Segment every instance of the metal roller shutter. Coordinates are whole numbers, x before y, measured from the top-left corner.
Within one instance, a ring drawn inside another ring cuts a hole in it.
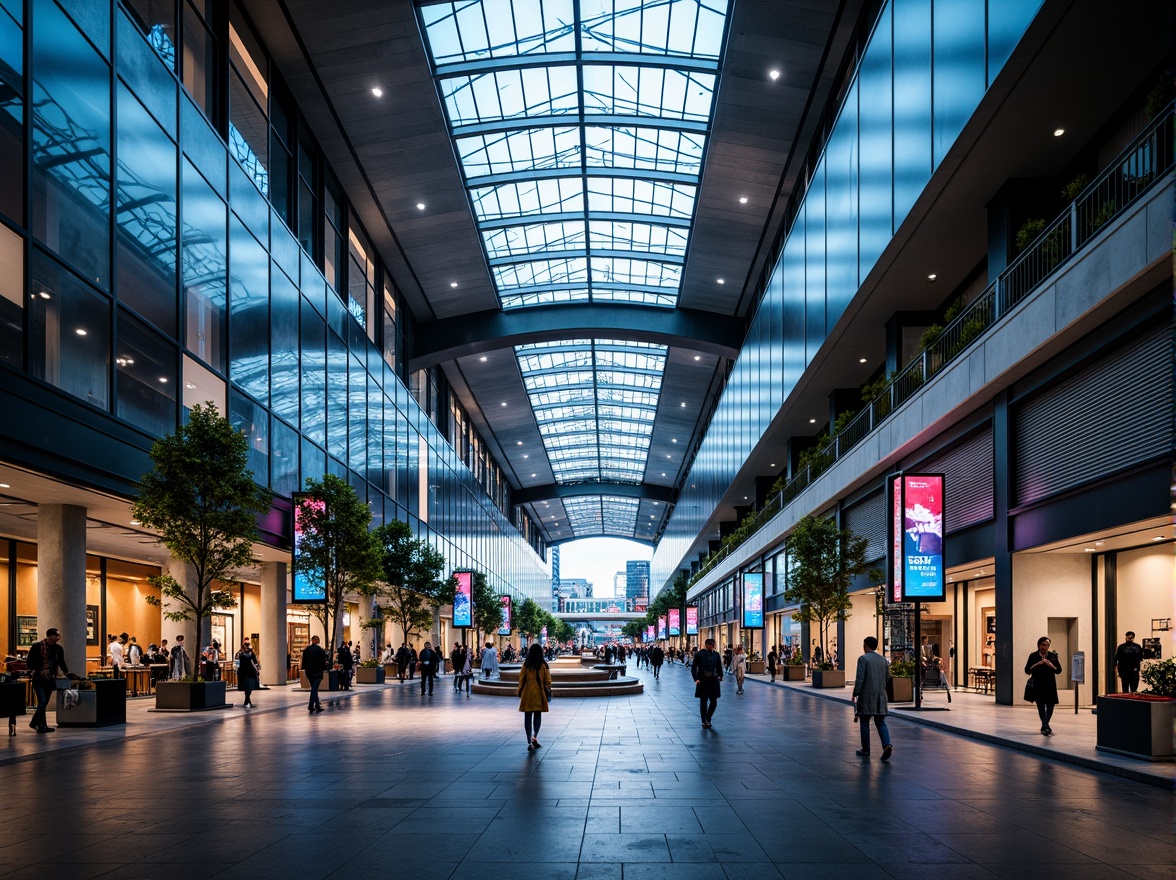
[[[885,492],[879,491],[843,510],[844,526],[858,535],[867,539],[866,559],[872,560],[883,557],[886,553],[887,535]]]
[[[1171,332],[1166,323],[1017,408],[1014,414],[1014,496],[1016,505],[1037,501],[1091,481],[1168,454],[1172,445],[1172,397]]]
[[[962,443],[920,464],[918,469],[932,473],[941,472],[945,474],[946,490],[945,532],[949,534],[972,525],[992,519],[994,515],[994,452],[992,428],[988,426]]]

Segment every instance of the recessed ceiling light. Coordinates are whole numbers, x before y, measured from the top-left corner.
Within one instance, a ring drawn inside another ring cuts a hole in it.
[[[457,288],[458,286],[458,282],[454,281],[450,283],[450,287],[453,288]]]
[[[534,473],[533,472],[530,476],[533,478],[534,478],[538,475]]]
[[[671,442],[676,444],[678,442],[677,439],[678,438],[672,438],[672,440]]]
[[[863,357],[859,359],[859,363],[863,363],[863,364],[867,362],[867,358]]]
[[[141,522],[137,520],[132,520],[128,522],[130,523],[128,524],[135,525],[141,525]]]
[[[700,361],[700,359],[701,359],[699,355],[695,355],[694,358],[695,361]]]
[[[500,406],[503,407],[507,407],[507,402],[503,401],[505,402],[501,402]]]
[[[933,273],[932,273],[927,276],[927,277],[929,281],[935,281],[937,278],[937,274]]]
[[[716,283],[721,285],[726,283],[724,278],[717,278]]]
[[[1096,552],[1096,548],[1090,547],[1086,547],[1088,548],[1084,548],[1084,552],[1091,553]]]
[[[10,488],[10,484],[6,483],[0,483],[0,488],[4,488],[5,489]]]
[[[748,198],[745,196],[743,196],[739,198],[739,203],[741,204],[745,204],[748,202]]]
[[[518,441],[517,440],[516,445],[521,446],[523,445],[523,441]]]
[[[523,457],[525,459],[529,459],[529,454],[524,454]]]
[[[1153,541],[1159,541],[1164,540],[1164,536],[1162,535],[1158,535],[1153,538]]]
[[[481,362],[485,362],[487,361],[487,357],[485,356],[480,356],[479,361]]]
[[[814,418],[810,418],[809,421],[810,424],[814,424],[816,423],[816,419]]]
[[[159,377],[158,381],[162,384],[167,384],[168,382],[168,378],[166,377]]]
[[[667,454],[666,457],[667,459],[671,459],[673,457],[669,454]]]
[[[686,406],[686,401],[685,403],[684,401],[680,403],[680,407],[683,408],[687,407]]]
[[[775,468],[776,467],[776,463],[770,463],[769,467]]]
[[[743,496],[743,500],[748,500],[748,496]]]
[[[661,477],[665,477],[667,473],[663,472],[661,473]]]
[[[383,93],[382,89],[378,87],[374,87],[370,90],[374,97],[378,98],[382,97]]]
[[[77,328],[75,331],[76,334],[83,337],[87,335],[87,331],[82,328]]]
[[[776,81],[781,75],[779,70],[774,69],[769,72],[768,76],[772,81]]]
[[[1065,132],[1064,128],[1058,127],[1060,128],[1055,129],[1053,133],[1053,137],[1061,137]]]
[[[416,206],[418,210],[423,210],[426,208],[426,204],[422,202],[417,202]]]
[[[197,387],[192,383],[186,383],[185,386],[188,389],[193,389]]]
[[[44,290],[39,292],[40,298],[45,299],[50,299],[51,297],[50,293]]]

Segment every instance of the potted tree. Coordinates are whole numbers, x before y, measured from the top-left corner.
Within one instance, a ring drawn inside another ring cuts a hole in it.
[[[749,654],[747,664],[747,672],[750,674],[765,674],[766,668],[765,662],[761,657],[757,651],[752,650]]]
[[[183,584],[169,574],[150,579],[161,595],[145,597],[148,604],[163,608],[164,619],[177,622],[196,621],[193,647],[211,642],[210,617],[215,609],[228,609],[237,606],[231,587],[237,584],[233,572],[253,562],[252,544],[256,537],[256,517],[270,509],[270,495],[255,484],[247,465],[248,441],[210,402],[191,409],[187,423],[171,435],[155,441],[150,453],[154,468],[142,477],[133,514],[145,527],[155,530],[174,558],[184,564],[190,575]],[[190,711],[225,708],[225,681],[207,682],[199,677],[187,680],[157,682],[156,709]]]
[[[785,601],[801,606],[792,619],[804,623],[816,624],[822,656],[829,659],[828,632],[831,622],[845,620],[849,615],[850,607],[849,586],[858,576],[865,575],[875,581],[881,579],[881,572],[868,567],[865,561],[867,540],[848,529],[842,529],[832,520],[806,515],[798,523],[788,540],[789,569]],[[827,659],[813,670],[812,687],[845,687],[845,669],[836,669]]]
[[[806,673],[803,656],[799,647],[792,649],[792,652],[785,657],[781,669],[781,676],[783,681],[796,681],[803,682],[806,677]]]
[[[321,481],[308,478],[306,495],[299,501],[299,518],[304,532],[293,562],[295,572],[301,574],[324,595],[325,601],[305,605],[306,609],[320,621],[326,636],[325,649],[333,660],[341,636],[342,606],[350,593],[369,598],[375,593],[375,583],[380,574],[379,548],[375,534],[370,530],[371,512],[348,482],[332,474],[326,474]],[[338,672],[330,670],[326,684],[328,690],[338,690]],[[309,682],[302,673],[302,687],[309,689]]]
[[[1141,694],[1108,694],[1097,697],[1096,749],[1152,761],[1171,761],[1176,759],[1176,661],[1168,659],[1149,663],[1142,669],[1142,679],[1147,686]]]
[[[383,666],[375,659],[369,659],[361,662],[356,671],[356,683],[361,684],[381,684],[385,683],[386,677],[386,672]]]
[[[385,601],[387,615],[401,627],[405,642],[411,642],[413,634],[435,624],[435,632],[439,633],[439,605],[452,601],[456,586],[456,579],[441,580],[446,558],[426,541],[413,538],[410,526],[394,519],[374,531],[379,571],[376,594]]]
[[[890,666],[891,676],[891,685],[888,697],[891,701],[897,702],[914,701],[914,679],[916,664],[913,660],[894,661]]]

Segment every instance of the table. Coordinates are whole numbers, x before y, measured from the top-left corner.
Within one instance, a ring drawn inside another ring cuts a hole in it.
[[[983,689],[983,693],[987,695],[991,686],[995,684],[995,670],[988,667],[969,667],[969,675],[972,680],[974,689]]]
[[[152,683],[150,673],[150,667],[142,665],[138,666],[123,666],[120,671],[127,680],[131,692],[131,696],[148,695],[152,693]]]

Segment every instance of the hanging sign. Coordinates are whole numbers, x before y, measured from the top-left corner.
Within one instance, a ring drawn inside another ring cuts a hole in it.
[[[305,535],[303,508],[307,508],[317,511],[326,511],[325,501],[312,499],[307,493],[296,493],[292,496],[294,521],[293,534],[293,560],[297,560]],[[296,565],[293,565],[292,596],[292,603],[323,603],[327,601],[325,584],[312,582],[305,572],[299,571]]]
[[[505,594],[500,596],[500,601],[502,609],[503,620],[502,624],[498,630],[498,635],[510,635],[512,628],[512,600],[510,595]]]
[[[651,642],[655,641],[655,625],[648,625],[646,629],[646,641]]]
[[[944,538],[944,474],[903,474],[893,477],[890,484],[889,524],[891,553],[888,560],[889,578],[888,598],[890,602],[943,601],[946,596],[946,586],[943,548]]]
[[[472,580],[472,571],[458,571],[453,573],[457,582],[457,586],[453,602],[453,626],[467,628],[472,626],[472,604],[471,600]]]
[[[763,609],[763,574],[759,572],[743,573],[742,628],[762,628],[764,624]]]
[[[681,636],[680,615],[680,609],[676,608],[668,609],[668,634],[671,636]]]
[[[686,614],[686,636],[698,636],[698,606],[687,606],[685,610]]]
[[[667,618],[661,615],[658,619],[658,625],[657,635],[658,639],[665,639],[667,636]]]

